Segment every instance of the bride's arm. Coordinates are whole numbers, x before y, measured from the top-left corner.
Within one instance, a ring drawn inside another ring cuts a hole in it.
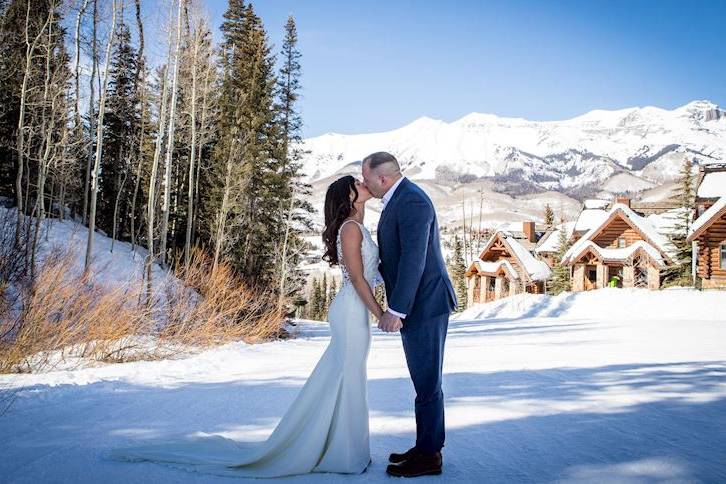
[[[360,228],[354,224],[350,223],[344,225],[341,231],[341,242],[343,257],[341,263],[345,264],[351,282],[357,293],[366,306],[378,320],[383,313],[368,283],[364,277],[364,271],[361,251],[362,235]]]

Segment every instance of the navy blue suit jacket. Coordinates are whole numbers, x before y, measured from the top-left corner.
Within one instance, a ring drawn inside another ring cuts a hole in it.
[[[380,271],[384,279],[388,306],[398,312],[406,314],[405,322],[428,319],[452,312],[457,304],[455,293],[447,272],[440,245],[439,229],[433,204],[423,190],[408,179],[404,178],[385,207],[378,225],[377,235],[380,255]]]

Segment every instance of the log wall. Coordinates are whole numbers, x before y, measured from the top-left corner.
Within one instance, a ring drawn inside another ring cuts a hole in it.
[[[720,248],[722,244],[726,244],[726,213],[721,218],[712,224],[698,239],[698,276],[704,279],[704,286],[709,287],[726,287],[726,267],[720,267]]]
[[[592,241],[599,246],[605,248],[618,248],[618,240],[621,236],[625,238],[626,246],[629,246],[640,240],[644,240],[640,233],[635,230],[626,222],[622,218],[617,217],[596,237]]]

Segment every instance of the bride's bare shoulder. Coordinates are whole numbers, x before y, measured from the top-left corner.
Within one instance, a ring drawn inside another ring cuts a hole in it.
[[[340,236],[343,241],[348,241],[346,240],[354,241],[362,239],[362,232],[357,222],[351,219],[347,219],[349,220],[344,221],[340,229]]]

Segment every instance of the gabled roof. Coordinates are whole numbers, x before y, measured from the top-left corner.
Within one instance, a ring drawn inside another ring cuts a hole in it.
[[[580,254],[584,246],[598,235],[616,218],[620,217],[642,236],[652,247],[660,253],[662,258],[669,261],[673,262],[673,248],[667,238],[658,232],[648,220],[637,214],[629,207],[623,204],[617,203],[610,210],[605,218],[596,226],[592,228],[577,241],[564,255],[562,261],[564,263],[571,260],[575,254]]]
[[[664,260],[660,252],[654,248],[651,244],[643,241],[639,241],[624,248],[603,248],[591,241],[588,241],[582,245],[578,251],[571,256],[571,260],[576,261],[584,254],[589,251],[595,255],[601,260],[605,262],[623,262],[631,258],[639,252],[646,254],[660,267],[664,267]]]
[[[564,229],[566,239],[569,240],[572,236],[575,225],[575,222],[566,222],[556,226],[555,229],[548,232],[541,238],[535,250],[536,254],[545,253],[556,253],[559,249],[559,242],[560,232]]]
[[[699,217],[694,221],[687,239],[689,242],[694,240],[700,236],[705,231],[717,220],[726,213],[726,196],[722,196],[719,200],[708,209]]]
[[[702,198],[716,198],[726,196],[726,169],[722,170],[707,171],[703,174],[697,189],[697,197]]]
[[[491,237],[480,254],[479,262],[488,264],[482,260],[484,256],[491,248],[494,244],[496,240],[501,240],[508,252],[517,259],[531,281],[547,280],[551,275],[551,271],[549,267],[546,263],[535,258],[529,250],[507,232],[501,231],[497,231]]]
[[[486,262],[479,260],[474,260],[467,271],[467,275],[470,275],[474,273],[483,273],[491,275],[496,275],[501,270],[508,272],[513,279],[518,279],[519,275],[509,261],[505,260],[501,260],[494,262]]]

